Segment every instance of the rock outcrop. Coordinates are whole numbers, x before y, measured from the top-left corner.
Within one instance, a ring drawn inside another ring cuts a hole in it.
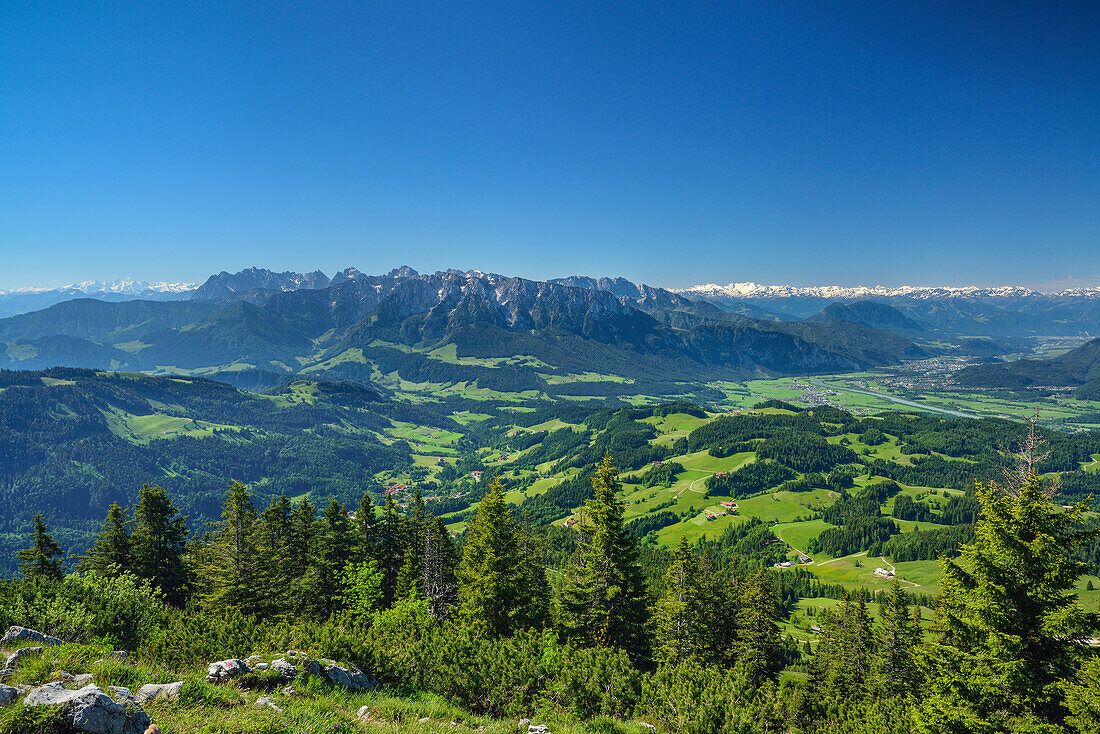
[[[350,690],[368,690],[377,687],[377,682],[354,666],[347,668],[337,665],[335,661],[324,659],[308,660],[305,666],[307,672],[327,680],[334,685],[341,686]]]
[[[156,700],[175,701],[179,699],[179,695],[184,683],[182,680],[177,682],[162,684],[147,684],[142,686],[133,697],[136,702],[140,704],[144,704]]]
[[[10,686],[0,684],[0,708],[8,705],[14,702],[20,695],[20,690]]]
[[[108,686],[108,693],[115,701],[124,700],[128,700],[134,698],[134,695],[129,688],[121,686]]]
[[[24,702],[25,706],[62,706],[64,722],[77,731],[92,734],[142,734],[151,723],[147,714],[137,704],[123,704],[115,701],[97,686],[90,685],[78,690],[65,689],[59,681],[36,688],[28,694]]]
[[[40,632],[19,626],[11,626],[0,640],[0,645],[9,644],[15,642],[33,642],[53,646],[64,644],[62,640],[56,637],[44,634]]]
[[[245,661],[240,659],[228,659],[211,663],[208,668],[207,680],[216,683],[250,673],[251,669]]]
[[[45,648],[39,647],[25,647],[17,650],[5,660],[4,668],[9,669],[13,669],[22,659],[34,655],[38,655],[42,653]]]
[[[278,672],[287,680],[292,680],[297,677],[298,671],[297,667],[284,658],[279,658],[271,662],[270,668]]]

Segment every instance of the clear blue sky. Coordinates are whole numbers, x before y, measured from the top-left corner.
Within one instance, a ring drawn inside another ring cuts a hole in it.
[[[122,277],[200,281],[212,272],[252,266],[329,272],[349,264],[373,273],[405,263],[422,270],[473,268],[540,278],[576,273],[617,274],[668,287],[703,282],[1062,285],[1100,281],[1100,4],[1047,2],[524,2],[478,3],[286,2],[7,2],[0,4],[0,288]]]

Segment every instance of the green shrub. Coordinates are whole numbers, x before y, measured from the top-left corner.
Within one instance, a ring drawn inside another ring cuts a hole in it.
[[[663,666],[646,678],[636,713],[664,729],[691,734],[759,734],[787,730],[778,706],[775,687],[770,681],[755,687],[741,669],[731,671],[705,667],[695,660],[686,660],[674,666]]]
[[[58,636],[68,642],[80,642],[99,639],[113,646],[131,649],[155,629],[163,607],[163,598],[157,590],[130,574],[110,576],[72,574],[61,581],[49,581],[31,578],[0,582],[0,628],[16,624]]]

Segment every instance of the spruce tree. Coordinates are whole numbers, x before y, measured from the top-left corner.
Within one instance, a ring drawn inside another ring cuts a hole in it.
[[[938,614],[938,639],[923,649],[919,659],[929,687],[915,718],[920,731],[968,731],[979,721],[991,729],[1018,729],[1060,725],[1066,712],[1063,702],[1064,683],[1073,679],[1087,642],[1100,626],[1100,615],[1082,610],[1074,591],[1076,582],[1087,570],[1086,564],[1069,559],[1074,549],[1094,537],[1097,531],[1083,529],[1087,500],[1065,510],[1053,507],[1039,477],[1034,472],[1004,488],[993,483],[976,486],[983,517],[975,527],[976,542],[962,547],[959,560],[942,559],[941,594]]]
[[[848,595],[845,605],[845,628],[842,640],[842,656],[846,663],[848,675],[848,689],[852,696],[864,693],[870,678],[872,662],[875,654],[875,639],[871,617],[862,593],[857,593],[854,601]]]
[[[699,604],[700,628],[699,641],[700,655],[706,663],[731,668],[735,663],[738,651],[739,620],[741,616],[740,581],[732,570],[718,570],[715,566],[708,546],[699,560],[698,576],[700,589]]]
[[[578,548],[563,587],[562,599],[565,628],[570,637],[584,644],[623,648],[634,660],[645,659],[649,653],[645,630],[648,619],[646,583],[638,562],[634,537],[625,531],[623,520],[625,504],[615,496],[619,488],[618,473],[608,453],[592,478],[594,497],[585,503],[587,545]]]
[[[420,572],[416,554],[411,544],[406,549],[403,563],[398,575],[395,588],[395,599],[415,598],[419,596]]]
[[[778,672],[781,663],[782,645],[779,629],[775,620],[780,616],[781,604],[779,597],[766,570],[761,566],[755,575],[746,582],[741,604],[740,635],[738,642],[738,661],[743,664],[752,683],[758,685]]]
[[[271,504],[258,517],[256,536],[257,550],[260,560],[263,593],[257,604],[265,614],[281,614],[293,611],[293,597],[291,563],[291,546],[293,535],[292,508],[288,498],[284,494],[271,500]]]
[[[134,530],[131,536],[134,570],[137,576],[148,580],[155,586],[159,587],[169,602],[181,607],[187,599],[191,585],[189,570],[185,562],[187,531],[185,518],[181,517],[165,490],[158,486],[143,485],[139,493],[139,500],[134,512]]]
[[[353,560],[356,544],[354,531],[346,510],[336,499],[332,499],[323,514],[316,540],[316,550],[309,576],[307,607],[318,617],[326,617],[341,606],[345,568]]]
[[[383,574],[383,598],[385,606],[390,606],[396,600],[398,579],[405,560],[405,550],[407,542],[407,521],[400,514],[391,494],[387,494],[383,508],[382,516],[378,526],[379,542],[379,567]]]
[[[916,670],[913,655],[914,649],[920,642],[920,627],[910,613],[907,596],[896,578],[880,605],[880,624],[878,630],[878,644],[874,667],[876,686],[879,693],[886,696],[902,696],[913,689],[916,681]]]
[[[102,526],[98,539],[81,559],[78,569],[83,573],[93,572],[103,575],[119,573],[132,570],[131,540],[130,535],[132,523],[129,518],[129,513],[117,504],[113,503]]]
[[[264,592],[261,577],[261,558],[257,550],[257,518],[251,495],[243,483],[235,480],[229,487],[218,527],[211,541],[204,550],[202,566],[198,574],[203,589],[202,600],[210,608],[223,609],[227,608],[254,611]]]
[[[467,539],[456,573],[459,583],[459,616],[468,623],[484,623],[492,635],[505,636],[522,626],[526,615],[525,583],[523,563],[519,550],[510,508],[504,500],[500,479],[494,478],[486,495],[479,503],[475,514],[467,529]]]
[[[686,538],[682,536],[665,577],[665,588],[657,603],[653,618],[655,644],[654,659],[657,663],[673,664],[699,654],[703,628],[700,611],[701,591],[697,576],[699,561]]]
[[[1069,684],[1066,690],[1066,701],[1069,712],[1066,722],[1082,734],[1090,734],[1100,731],[1100,658],[1094,655],[1083,664],[1078,674],[1078,680]]]
[[[443,619],[449,616],[451,609],[457,600],[457,583],[455,572],[458,561],[457,549],[444,524],[438,517],[430,516],[424,535],[424,549],[422,557],[420,586],[421,596],[428,601],[429,612],[437,619]]]
[[[402,538],[403,552],[401,565],[395,586],[395,594],[399,599],[418,595],[424,539],[424,530],[427,516],[419,489],[416,489],[410,507],[410,512],[404,523],[404,533]]]
[[[307,499],[303,498],[293,507],[290,520],[290,540],[288,546],[288,571],[291,579],[298,580],[305,576],[309,568],[314,548],[317,531],[315,526],[316,522],[316,512],[314,507]]]
[[[541,550],[532,530],[529,515],[525,513],[522,525],[518,534],[519,549],[523,565],[524,587],[524,597],[527,601],[525,626],[540,627],[549,622],[552,594],[546,575]]]
[[[381,560],[379,530],[379,525],[374,504],[370,493],[364,490],[355,517],[355,525],[359,542],[359,555],[362,560],[373,560],[380,564]]]
[[[31,537],[31,547],[17,552],[20,570],[26,578],[53,580],[61,580],[64,575],[61,564],[63,555],[60,546],[49,534],[42,514],[38,513],[34,516]]]
[[[287,574],[290,581],[290,593],[288,599],[288,611],[304,611],[310,606],[311,596],[311,571],[318,533],[315,507],[304,498],[294,505],[290,519],[290,537],[287,549]]]

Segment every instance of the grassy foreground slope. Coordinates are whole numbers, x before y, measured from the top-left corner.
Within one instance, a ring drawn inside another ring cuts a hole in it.
[[[155,700],[141,705],[163,734],[328,734],[339,732],[404,732],[422,734],[445,731],[460,734],[510,734],[528,729],[518,725],[518,717],[500,718],[472,712],[431,693],[403,691],[380,686],[372,690],[357,691],[335,686],[317,676],[303,676],[291,681],[255,674],[217,684],[206,681],[206,665],[177,665],[135,655],[126,660],[104,660],[111,652],[110,645],[75,643],[46,648],[42,654],[28,657],[6,684],[36,686],[53,681],[66,681],[65,675],[92,675],[94,684],[106,691],[112,686],[123,686],[136,693],[144,683],[184,682],[177,700]],[[584,721],[548,706],[531,720],[563,734],[641,734],[647,730],[639,723],[601,717]],[[0,708],[0,734],[64,732],[60,710],[16,704]],[[0,648],[4,659],[25,645]],[[262,656],[269,661],[282,655],[270,654]],[[270,701],[272,706],[257,702],[263,699]],[[364,706],[368,713],[359,715]]]

